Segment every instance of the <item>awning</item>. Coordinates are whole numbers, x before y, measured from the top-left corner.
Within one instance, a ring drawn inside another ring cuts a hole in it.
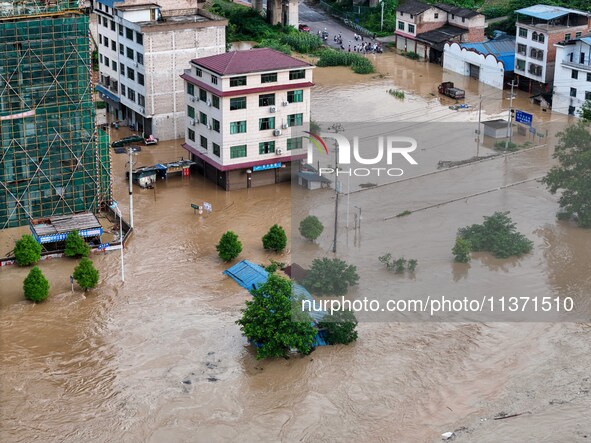
[[[118,103],[120,102],[120,99],[106,88],[104,86],[100,85],[96,85],[96,89],[97,91],[105,96],[112,101]]]

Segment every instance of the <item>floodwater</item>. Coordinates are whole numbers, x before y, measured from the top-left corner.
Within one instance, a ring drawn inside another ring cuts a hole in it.
[[[214,245],[225,230],[233,229],[244,243],[242,256],[260,264],[271,258],[290,262],[289,252],[279,256],[262,251],[260,238],[274,222],[290,229],[292,217],[308,210],[329,221],[332,208],[329,190],[303,193],[285,184],[226,193],[198,175],[158,182],[154,190],[134,189],[134,234],[125,250],[125,284],[121,283],[119,251],[93,257],[102,275],[99,289],[71,293],[68,278],[76,262],[64,259],[43,262],[40,266],[51,282],[50,300],[37,306],[23,301],[21,285],[27,269],[0,268],[0,350],[1,440],[6,442],[59,441],[77,442],[350,441],[417,442],[440,440],[440,433],[460,429],[457,441],[578,441],[591,435],[590,328],[582,323],[438,322],[361,322],[358,341],[354,345],[319,348],[307,357],[258,362],[235,324],[248,294],[221,272],[228,266],[218,260]],[[360,205],[364,209],[360,236],[346,227],[346,198],[341,198],[339,253],[358,265],[362,278],[357,295],[368,293],[374,281],[390,281],[402,291],[418,287],[432,291],[519,290],[522,295],[570,294],[585,306],[584,295],[590,294],[591,233],[555,220],[556,199],[535,181],[386,221],[385,217],[541,175],[552,163],[550,145],[512,156],[453,170],[350,194],[350,208]],[[477,112],[451,112],[448,101],[435,94],[436,84],[451,77],[468,91],[467,102],[476,103],[482,93],[484,117],[497,117],[507,105],[507,93],[486,88],[468,79],[444,76],[438,66],[422,65],[388,53],[375,58],[380,75],[362,77],[340,68],[316,69],[312,111],[314,120],[351,122],[398,121],[420,122],[432,119],[476,125]],[[535,252],[519,260],[498,261],[485,255],[477,256],[470,265],[454,265],[449,254],[457,229],[497,210],[509,210],[519,229],[535,242]],[[385,275],[375,257],[387,252],[419,259],[416,280]],[[420,168],[408,171],[415,176],[436,169],[437,160],[456,160],[473,156],[475,147],[459,144],[442,152],[426,145]],[[187,156],[177,141],[144,148],[134,161],[137,167]],[[330,255],[332,229],[327,227],[317,245],[308,245],[294,235],[288,248],[304,255]],[[567,119],[534,109],[520,91],[514,105],[532,112],[550,137]],[[114,155],[114,194],[126,213],[125,156]],[[214,205],[211,215],[195,215],[189,205],[206,201]],[[407,90],[405,101],[399,101],[385,92],[393,87]],[[492,420],[500,412],[525,415],[504,420]],[[112,135],[115,139],[126,134],[123,128]],[[353,180],[351,191],[363,189]],[[482,155],[492,152],[484,143]]]

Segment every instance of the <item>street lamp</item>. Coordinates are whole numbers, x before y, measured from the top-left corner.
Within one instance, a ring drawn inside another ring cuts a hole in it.
[[[110,206],[111,209],[115,211],[116,209],[119,220],[119,234],[120,240],[121,262],[121,280],[123,284],[124,282],[124,262],[123,245],[124,245],[123,241],[124,235],[123,237],[122,222],[122,216],[119,206],[118,208],[118,204],[114,199],[113,202]]]
[[[384,13],[384,0],[382,0],[381,2],[380,0],[381,6],[381,25],[380,30],[383,31]]]

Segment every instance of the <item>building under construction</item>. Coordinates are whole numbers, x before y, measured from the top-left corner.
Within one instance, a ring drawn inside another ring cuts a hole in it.
[[[27,224],[30,219],[87,211],[95,212],[111,200],[110,156],[108,135],[96,128],[91,76],[92,58],[89,36],[88,17],[79,10],[79,1],[65,0],[0,0],[0,229]]]

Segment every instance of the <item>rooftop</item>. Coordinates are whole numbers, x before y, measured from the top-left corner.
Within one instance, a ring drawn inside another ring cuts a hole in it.
[[[482,122],[483,125],[491,127],[495,129],[502,129],[507,127],[507,121],[502,119],[497,119],[493,120],[487,121]]]
[[[437,3],[435,6],[440,9],[447,12],[460,17],[467,18],[471,18],[480,15],[477,11],[470,9],[449,5],[441,3]]]
[[[294,58],[275,50],[267,48],[259,48],[241,51],[234,51],[212,56],[193,59],[192,62],[204,68],[214,72],[220,75],[230,75],[245,74],[253,72],[273,71],[278,70],[310,67],[310,64]]]
[[[416,35],[417,39],[433,44],[442,43],[446,42],[453,38],[468,32],[469,30],[453,26],[443,26],[443,27],[430,31],[418,34]]]
[[[160,8],[160,5],[153,3],[145,3],[143,4],[119,5],[115,7],[119,10],[125,11],[138,10],[142,10],[149,9]]]
[[[505,37],[500,39],[479,43],[464,43],[460,44],[461,48],[469,49],[484,55],[493,55],[504,64],[505,71],[512,72],[514,68],[515,52],[515,37],[510,38]]]
[[[558,6],[542,5],[538,4],[525,8],[520,9],[515,11],[515,13],[524,15],[542,20],[551,20],[559,18],[565,16],[569,14],[574,14],[587,16],[591,15],[589,13],[577,10],[571,9],[566,8]]]
[[[431,8],[433,6],[426,3],[416,0],[407,0],[401,4],[397,7],[397,11],[411,14],[416,15],[421,13]]]

